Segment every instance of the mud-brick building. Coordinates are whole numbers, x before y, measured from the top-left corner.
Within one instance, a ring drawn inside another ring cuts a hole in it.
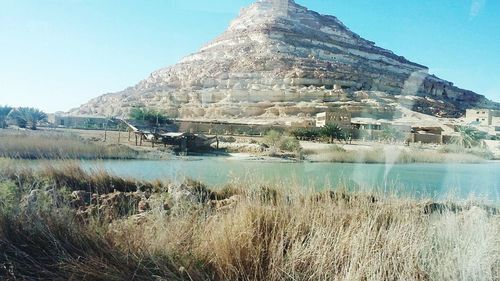
[[[114,121],[113,119],[102,116],[78,116],[62,114],[59,114],[48,114],[47,120],[51,126],[56,127],[62,128],[81,129],[112,129],[117,127],[119,123]]]
[[[328,111],[330,112],[326,112],[318,113],[316,116],[316,127],[323,127],[327,124],[335,124],[342,128],[350,128],[351,126],[351,122],[352,116],[350,112],[348,111]]]
[[[484,109],[467,109],[466,112],[465,121],[470,124],[478,125],[483,126],[500,126],[500,111],[496,110]]]

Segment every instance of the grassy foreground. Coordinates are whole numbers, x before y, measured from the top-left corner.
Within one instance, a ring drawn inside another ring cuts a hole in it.
[[[38,170],[14,166],[9,162],[0,163],[0,279],[5,280],[500,280],[500,214],[494,209],[471,203],[457,204],[437,203],[338,191],[319,193],[254,184],[229,184],[218,192],[211,191],[201,184],[190,181],[180,184],[165,182],[147,182],[118,178],[101,171],[87,172],[70,162],[61,167],[46,166]]]

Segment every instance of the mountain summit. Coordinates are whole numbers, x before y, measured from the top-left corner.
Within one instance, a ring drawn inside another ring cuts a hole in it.
[[[242,10],[226,31],[195,53],[188,56],[175,65],[156,71],[135,86],[120,92],[101,96],[71,112],[75,114],[125,115],[132,107],[141,106],[156,108],[173,117],[186,118],[235,119],[251,119],[274,120],[281,117],[306,117],[327,109],[341,107],[355,112],[366,110],[367,103],[376,110],[386,111],[399,102],[421,112],[442,116],[459,116],[466,108],[475,106],[494,107],[498,105],[475,93],[455,87],[452,83],[428,74],[428,68],[408,60],[380,47],[351,31],[334,16],[322,15],[297,4],[291,0],[261,0]]]

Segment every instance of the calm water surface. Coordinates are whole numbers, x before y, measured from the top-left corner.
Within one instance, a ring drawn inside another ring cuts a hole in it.
[[[96,167],[103,168],[119,176],[132,177],[146,180],[163,179],[178,181],[182,181],[186,178],[196,179],[215,188],[231,181],[281,183],[287,185],[298,185],[315,189],[334,188],[340,186],[357,189],[376,189],[403,195],[442,198],[450,195],[463,198],[474,197],[500,202],[500,162],[493,162],[482,164],[411,164],[401,165],[367,164],[319,163],[302,162],[298,163],[247,161],[221,157],[198,157],[192,158],[163,161],[140,160],[126,161],[87,161],[83,163],[87,167]]]

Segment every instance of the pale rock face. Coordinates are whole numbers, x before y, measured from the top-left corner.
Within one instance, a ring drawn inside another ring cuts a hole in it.
[[[428,74],[428,69],[382,48],[352,32],[335,17],[321,15],[297,4],[290,0],[262,0],[244,9],[224,33],[194,54],[187,56],[176,65],[155,71],[147,78],[135,86],[118,93],[101,96],[71,112],[75,114],[124,115],[134,106],[145,106],[158,109],[173,117],[221,119],[241,118],[273,120],[276,116],[286,115],[303,116],[317,113],[329,107],[337,107],[339,102],[356,107],[357,103],[348,97],[359,91],[383,92],[392,95],[432,97],[450,104],[449,108],[440,108],[439,115],[457,116],[465,108],[477,105],[499,107],[480,95],[454,87],[452,83]]]

